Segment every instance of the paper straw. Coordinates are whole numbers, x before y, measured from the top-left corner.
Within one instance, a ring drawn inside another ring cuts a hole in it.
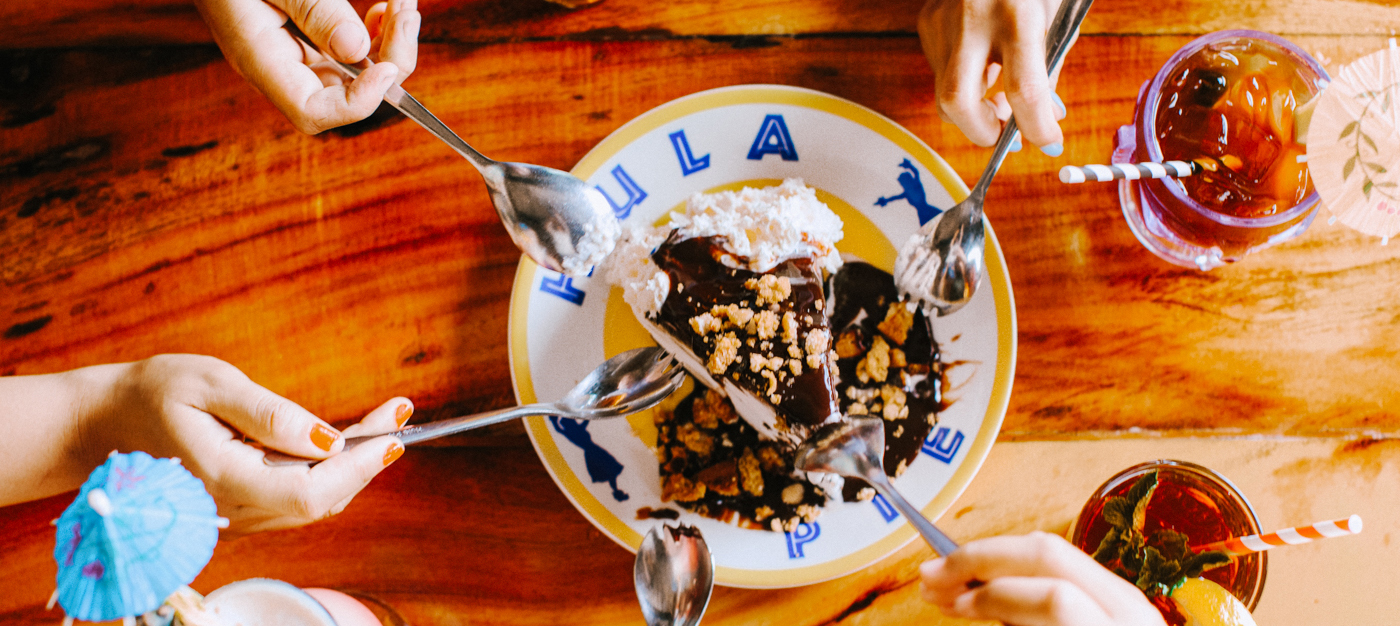
[[[1244,555],[1286,545],[1297,545],[1311,542],[1318,539],[1350,535],[1360,533],[1362,529],[1362,519],[1354,514],[1347,518],[1320,522],[1307,526],[1283,529],[1273,533],[1232,538],[1193,548],[1195,552],[1216,551],[1223,551],[1232,555]]]
[[[1147,162],[1131,164],[1064,166],[1058,174],[1062,183],[1102,182],[1121,179],[1134,180],[1145,178],[1184,177],[1196,173],[1202,168],[1198,163],[1182,161],[1169,161],[1162,163]]]

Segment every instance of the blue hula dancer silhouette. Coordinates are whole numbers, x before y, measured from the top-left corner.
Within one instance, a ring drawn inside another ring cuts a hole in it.
[[[593,441],[587,427],[589,422],[550,415],[549,419],[554,429],[583,451],[588,474],[593,483],[607,483],[611,486],[613,497],[620,502],[629,499],[629,495],[618,488],[617,481],[624,467],[608,452]]]
[[[921,226],[941,213],[943,210],[928,203],[919,172],[908,158],[904,158],[899,167],[907,171],[899,173],[897,181],[903,189],[903,193],[893,196],[879,198],[875,204],[882,207],[896,200],[903,199],[917,210],[920,224]]]

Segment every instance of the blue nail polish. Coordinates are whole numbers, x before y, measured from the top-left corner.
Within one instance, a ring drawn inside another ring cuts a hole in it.
[[[1009,146],[1009,152],[1018,152],[1022,150],[1023,146],[1022,141],[1018,135]]]
[[[1061,119],[1067,115],[1067,108],[1060,96],[1056,92],[1051,92],[1052,100],[1059,110]]]
[[[1063,152],[1063,143],[1055,143],[1042,146],[1039,149],[1045,154],[1052,157],[1059,157]]]

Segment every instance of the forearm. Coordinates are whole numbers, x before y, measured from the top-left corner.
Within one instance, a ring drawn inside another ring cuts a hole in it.
[[[42,498],[77,488],[96,465],[100,464],[106,452],[101,429],[94,426],[94,415],[127,364],[93,366],[56,374],[0,377],[0,445],[5,451],[0,457],[0,506]]]

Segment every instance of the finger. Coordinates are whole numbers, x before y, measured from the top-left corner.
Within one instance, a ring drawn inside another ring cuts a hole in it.
[[[400,70],[396,82],[400,83],[416,70],[418,50],[418,37],[421,24],[421,16],[416,9],[418,0],[395,0],[389,4],[382,25],[382,34],[377,42],[378,47],[376,61],[393,63]]]
[[[1118,593],[1126,586],[1135,593],[1139,593],[1136,588],[1100,565],[1089,556],[1059,536],[1037,531],[1021,536],[999,536],[967,543],[947,557],[943,578],[935,582],[950,586],[963,585],[972,580],[990,581],[1007,576],[1043,577],[1062,578],[1083,589]]]
[[[379,473],[402,454],[403,445],[392,435],[373,439],[334,456],[312,467],[298,466],[269,466],[262,462],[261,454],[237,454],[222,472],[219,487],[224,499],[258,511],[267,521],[258,525],[257,530],[293,527],[323,519],[337,513]]]
[[[393,85],[398,73],[397,67],[390,63],[378,63],[367,69],[347,84],[325,87],[304,94],[298,93],[303,99],[301,104],[291,108],[295,115],[289,113],[288,117],[304,132],[315,134],[328,129],[359,121],[369,117],[378,107],[388,89]]]
[[[402,397],[396,397],[384,403],[372,411],[357,424],[345,428],[342,432],[346,437],[352,437],[374,435],[389,433],[398,430],[404,426],[413,413],[413,405],[411,401]]]
[[[1109,626],[1111,622],[1105,610],[1081,589],[1065,580],[1049,578],[1004,577],[964,593],[958,597],[950,612],[954,616],[975,619],[991,619],[1024,626]]]
[[[327,52],[337,59],[347,63],[356,63],[365,58],[370,49],[371,39],[367,30],[350,4],[345,0],[269,0],[272,4],[288,14],[292,21],[322,50]]]
[[[938,78],[938,108],[944,119],[958,126],[973,143],[982,146],[990,146],[995,140],[1000,128],[992,106],[985,100],[987,67],[989,50],[986,42],[978,40],[964,40],[962,46],[955,51],[949,61],[947,72]]]
[[[238,431],[268,447],[302,457],[319,459],[326,458],[343,447],[343,439],[339,431],[298,405],[258,385],[239,372],[239,376],[228,376],[217,382],[209,391],[201,405],[195,407],[219,418]]]
[[[373,40],[377,40],[381,37],[384,17],[388,7],[388,2],[378,2],[370,7],[365,15],[364,23],[372,41],[370,56],[374,54],[374,45]]]
[[[1003,78],[1007,99],[1014,113],[1025,140],[1042,147],[1058,146],[1062,152],[1063,135],[1056,120],[1057,112],[1053,103],[1045,61],[1045,32],[1044,15],[1036,10],[1018,11],[1010,26],[1011,30],[1003,54],[1006,58]],[[1051,156],[1059,156],[1053,147],[1049,150],[1056,153]]]

